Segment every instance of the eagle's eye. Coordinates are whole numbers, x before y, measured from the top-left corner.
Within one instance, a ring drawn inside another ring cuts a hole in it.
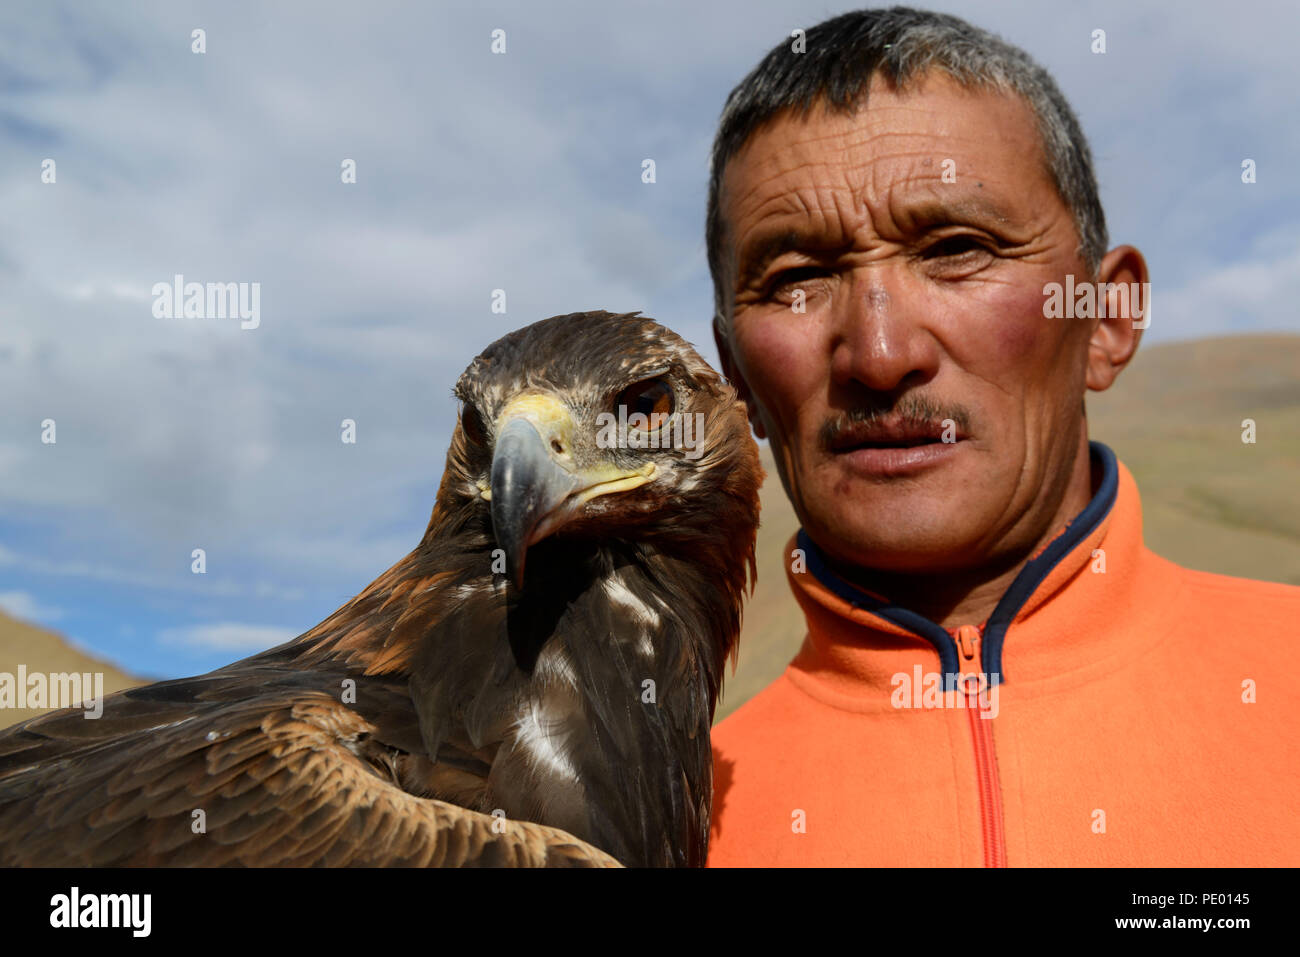
[[[633,384],[619,393],[615,403],[615,409],[626,406],[628,418],[638,413],[645,415],[650,429],[659,428],[671,415],[674,409],[674,394],[672,389],[663,379],[652,379]]]
[[[486,439],[486,429],[481,416],[477,409],[472,405],[467,403],[463,408],[461,414],[461,428],[467,439],[475,445],[482,445]]]

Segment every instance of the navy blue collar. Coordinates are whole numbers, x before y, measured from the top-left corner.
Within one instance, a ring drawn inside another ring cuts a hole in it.
[[[1038,555],[1026,563],[1002,597],[988,620],[983,633],[981,668],[993,684],[1004,680],[1006,676],[1002,666],[1002,648],[1008,628],[1025,603],[1058,563],[1097,528],[1113,507],[1118,491],[1118,469],[1115,455],[1109,447],[1092,440],[1089,444],[1091,462],[1102,471],[1100,486],[1091,500],[1062,533]],[[861,608],[929,640],[939,651],[946,687],[953,687],[959,670],[957,643],[946,629],[910,609],[879,599],[842,578],[831,570],[825,555],[801,527],[797,534],[797,545],[805,553],[808,569],[824,587],[856,608]]]

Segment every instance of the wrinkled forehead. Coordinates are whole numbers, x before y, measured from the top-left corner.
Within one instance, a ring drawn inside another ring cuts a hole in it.
[[[780,211],[805,211],[811,217],[820,219],[828,206],[839,215],[893,213],[893,207],[913,201],[937,202],[982,200],[1013,215],[1021,205],[1025,216],[1032,214],[1032,204],[1056,192],[1033,107],[1016,92],[986,85],[967,87],[937,69],[899,87],[877,74],[864,101],[839,110],[819,99],[806,114],[791,108],[777,114],[753,132],[727,164],[720,181],[719,210],[732,255],[737,234],[750,221]]]

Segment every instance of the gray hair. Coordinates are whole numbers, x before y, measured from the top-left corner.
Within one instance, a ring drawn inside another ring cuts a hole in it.
[[[1049,74],[1022,50],[954,16],[898,6],[887,9],[854,11],[829,19],[805,31],[806,52],[795,54],[786,40],[775,46],[730,94],[723,109],[712,151],[706,230],[708,261],[714,285],[716,321],[729,336],[731,293],[726,287],[723,252],[727,228],[720,211],[720,188],[726,165],[758,129],[784,111],[795,110],[805,118],[817,102],[824,102],[835,112],[850,114],[865,105],[870,80],[881,72],[902,91],[932,69],[943,70],[964,87],[1013,91],[1023,98],[1035,114],[1049,174],[1063,202],[1070,209],[1079,238],[1078,254],[1095,277],[1108,242],[1107,231],[1089,147],[1074,113]]]

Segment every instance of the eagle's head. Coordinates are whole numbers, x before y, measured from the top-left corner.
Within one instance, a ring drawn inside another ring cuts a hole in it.
[[[461,407],[434,513],[422,547],[430,570],[460,569],[437,589],[454,589],[454,625],[426,643],[411,680],[428,748],[435,753],[463,728],[460,749],[485,748],[491,770],[481,807],[565,828],[630,863],[704,863],[712,779],[708,736],[728,655],[735,655],[745,585],[752,583],[762,470],[743,404],[732,387],[678,335],[637,313],[586,312],[553,317],[510,333],[487,348],[465,371],[454,388]]]
[[[504,336],[481,353],[461,376],[454,391],[462,406],[439,499],[449,512],[479,511],[489,516],[498,549],[498,566],[515,589],[524,587],[530,548],[552,537],[607,540],[622,537],[678,550],[725,542],[727,566],[751,567],[757,491],[763,475],[743,405],[734,391],[681,337],[645,316],[597,311],[550,317]]]

